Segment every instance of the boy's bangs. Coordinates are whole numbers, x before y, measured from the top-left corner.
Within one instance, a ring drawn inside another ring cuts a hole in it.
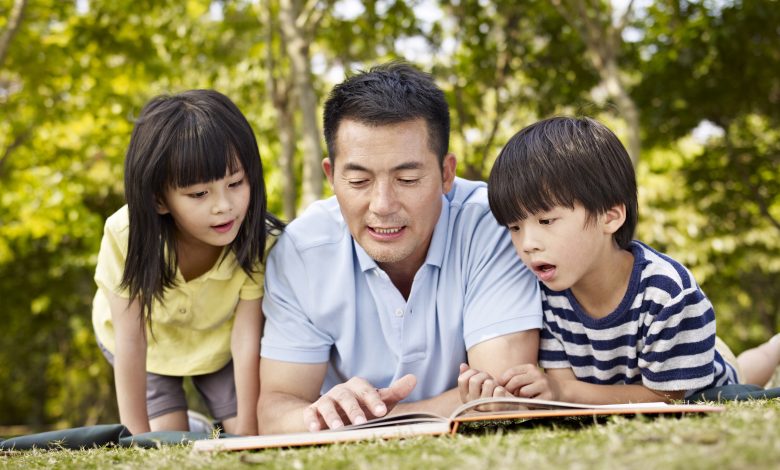
[[[210,123],[184,123],[179,129],[179,136],[169,150],[167,184],[173,187],[184,187],[216,180],[224,178],[228,169],[231,175],[236,172],[242,167],[235,147],[226,134]],[[223,158],[214,158],[219,155]]]
[[[515,222],[524,220],[530,216],[549,211],[558,206],[573,207],[573,201],[565,194],[555,194],[548,188],[555,187],[555,183],[540,179],[524,177],[516,178],[504,178],[500,176],[491,180],[489,184],[489,202],[491,210],[499,224],[507,226]]]

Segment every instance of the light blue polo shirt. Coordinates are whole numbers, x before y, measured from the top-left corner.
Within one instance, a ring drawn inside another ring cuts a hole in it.
[[[505,334],[543,327],[540,291],[535,277],[516,256],[507,230],[496,222],[489,210],[485,183],[456,178],[453,189],[442,197],[442,212],[436,225],[425,262],[415,276],[407,302],[385,273],[352,238],[334,197],[314,203],[298,218],[288,225],[269,255],[266,266],[263,308],[266,318],[261,354],[264,358],[297,363],[330,363],[321,393],[355,376],[362,377],[381,389],[409,372],[417,377],[417,386],[405,401],[416,401],[432,397],[457,386],[458,365],[466,360],[466,350],[479,343]]]

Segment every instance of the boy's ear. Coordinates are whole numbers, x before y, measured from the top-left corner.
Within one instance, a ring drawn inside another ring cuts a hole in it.
[[[170,211],[167,207],[165,201],[160,198],[157,198],[156,201],[155,206],[156,212],[160,215],[164,215],[170,213]]]
[[[618,204],[607,210],[602,216],[604,231],[607,234],[613,234],[619,230],[625,222],[626,218],[626,209],[624,204]]]

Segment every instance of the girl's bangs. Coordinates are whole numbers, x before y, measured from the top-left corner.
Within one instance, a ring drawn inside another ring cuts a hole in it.
[[[219,129],[212,123],[207,122],[196,125],[184,121],[179,129],[179,135],[169,150],[167,184],[172,187],[184,187],[216,180],[224,178],[229,170],[231,175],[236,172],[242,167],[235,146],[227,134]]]

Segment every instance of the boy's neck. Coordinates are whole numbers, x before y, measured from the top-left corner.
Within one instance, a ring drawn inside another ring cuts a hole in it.
[[[601,261],[585,276],[571,288],[572,293],[586,314],[592,318],[597,319],[604,318],[614,311],[621,303],[627,291],[633,268],[634,259],[631,252],[615,246],[607,250]]]

